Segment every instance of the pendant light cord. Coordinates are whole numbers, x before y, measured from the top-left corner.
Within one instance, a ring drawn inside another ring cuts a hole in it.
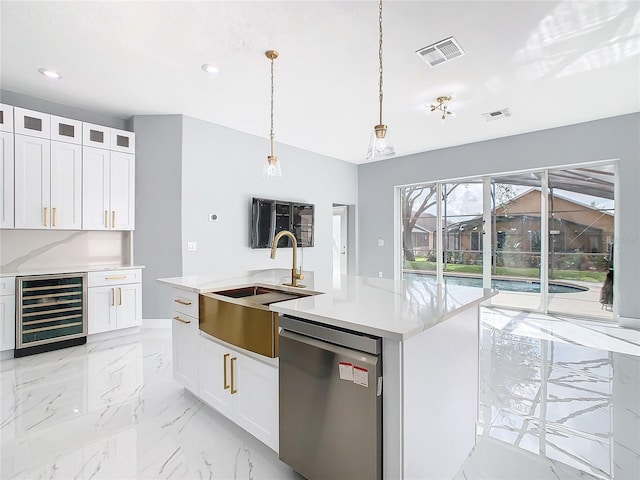
[[[270,138],[271,156],[274,157],[274,58],[271,58],[271,103],[270,124],[271,122]]]
[[[383,123],[382,116],[383,94],[383,38],[382,15],[382,0],[380,0],[379,3],[379,124],[382,125]]]

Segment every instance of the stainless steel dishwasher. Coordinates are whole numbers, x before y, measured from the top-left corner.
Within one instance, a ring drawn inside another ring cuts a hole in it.
[[[279,399],[279,458],[309,480],[353,480],[382,478],[382,372],[381,339],[356,332],[330,327],[289,316],[280,316]]]

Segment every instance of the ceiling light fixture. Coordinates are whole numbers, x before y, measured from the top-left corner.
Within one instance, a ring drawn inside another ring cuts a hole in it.
[[[395,155],[395,151],[393,147],[389,142],[386,136],[387,130],[387,126],[383,124],[382,110],[383,102],[383,59],[382,55],[383,49],[383,34],[382,11],[382,0],[379,3],[379,81],[379,124],[375,125],[370,140],[366,159],[379,159]]]
[[[219,69],[215,66],[211,64],[203,64],[201,68],[205,72],[213,75],[219,73]]]
[[[441,120],[444,121],[447,115],[453,115],[452,111],[448,110],[448,104],[447,102],[451,101],[452,97],[450,96],[439,96],[436,100],[438,105],[430,105],[431,111],[432,112],[436,110],[442,112]]]
[[[54,70],[46,68],[40,68],[39,67],[38,72],[44,76],[51,79],[59,79],[63,78],[61,74]]]
[[[277,51],[273,50],[269,50],[265,52],[266,57],[270,60],[271,64],[271,108],[270,119],[271,123],[270,134],[270,155],[267,156],[267,162],[264,166],[263,171],[263,176],[267,178],[277,177],[281,177],[282,173],[280,165],[278,161],[278,157],[274,155],[274,130],[273,126],[274,122],[274,61],[279,55]]]

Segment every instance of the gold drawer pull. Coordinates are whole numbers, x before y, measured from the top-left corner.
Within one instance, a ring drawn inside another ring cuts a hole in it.
[[[223,359],[223,369],[224,367],[223,375],[224,389],[229,389],[230,385],[228,384],[227,369],[227,360],[230,355],[231,354],[224,354]]]
[[[122,305],[122,288],[119,287],[118,289],[119,291],[119,305]]]
[[[49,209],[48,207],[44,207],[44,226],[48,226],[49,213]]]
[[[112,211],[112,223],[111,228],[114,229],[116,228],[116,210]]]
[[[185,301],[180,299],[176,299],[173,301],[182,305],[188,306],[192,305],[192,302],[188,301]]]
[[[127,275],[121,275],[117,276],[109,276],[105,277],[105,280],[117,280],[126,279],[127,277]]]
[[[191,322],[190,320],[186,320],[179,318],[181,317],[175,316],[173,319],[185,324],[190,324]]]
[[[111,294],[112,299],[111,304],[113,306],[115,306],[115,289],[113,288],[112,287],[111,292],[112,296]]]
[[[54,206],[52,210],[53,212],[53,225],[54,227],[57,226],[57,208],[55,207]]]
[[[108,229],[109,229],[109,218],[108,211],[105,211],[105,228]]]
[[[231,385],[231,393],[232,395],[238,392],[234,385],[234,368],[235,362],[237,359],[237,357],[233,357],[230,361],[230,365]]]

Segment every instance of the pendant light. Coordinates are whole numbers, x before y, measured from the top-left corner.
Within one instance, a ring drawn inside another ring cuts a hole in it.
[[[375,125],[370,140],[366,159],[378,159],[388,157],[395,155],[395,151],[393,147],[390,143],[386,135],[387,131],[387,126],[383,124],[382,112],[383,98],[383,59],[382,55],[383,49],[382,6],[382,0],[379,3],[379,124]]]
[[[271,61],[271,102],[270,119],[271,123],[270,134],[270,155],[267,156],[267,161],[263,169],[263,176],[267,178],[278,177],[282,176],[281,168],[277,157],[274,153],[274,130],[273,126],[274,112],[274,61],[280,54],[274,50],[269,50],[265,52],[266,57]]]

